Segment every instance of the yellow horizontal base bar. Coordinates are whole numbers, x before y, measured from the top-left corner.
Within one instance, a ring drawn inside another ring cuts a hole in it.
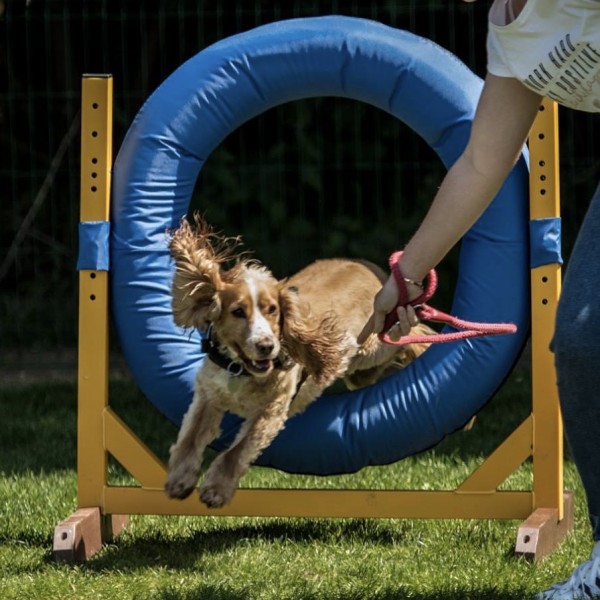
[[[223,509],[209,509],[201,503],[195,493],[183,501],[168,499],[162,489],[109,486],[104,489],[104,505],[102,509],[105,514],[143,514],[166,515],[217,516],[371,518],[437,518],[460,519],[526,519],[534,510],[533,491],[506,491],[490,493],[464,493],[453,491],[355,490],[255,489],[242,489],[237,492],[231,504]]]

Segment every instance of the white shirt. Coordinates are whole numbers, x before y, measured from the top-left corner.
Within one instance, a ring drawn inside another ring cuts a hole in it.
[[[516,78],[539,95],[550,98],[567,107],[588,112],[600,112],[600,0],[528,0],[519,15],[510,22],[507,0],[495,0],[490,11],[487,43],[488,71],[496,76]]]

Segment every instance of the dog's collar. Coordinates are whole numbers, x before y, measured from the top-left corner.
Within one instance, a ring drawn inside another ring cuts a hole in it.
[[[202,350],[206,355],[207,358],[220,367],[224,369],[231,375],[235,377],[242,375],[250,375],[243,364],[233,360],[219,351],[218,347],[214,342],[212,338],[207,334],[202,340]]]
[[[220,351],[218,345],[214,339],[212,322],[208,327],[206,333],[202,338],[202,344],[201,349],[211,361],[228,372],[232,377],[245,376],[250,376],[253,374],[247,370],[243,363],[232,359]],[[294,364],[291,358],[287,357],[283,360],[278,357],[274,362],[275,369],[289,370]]]

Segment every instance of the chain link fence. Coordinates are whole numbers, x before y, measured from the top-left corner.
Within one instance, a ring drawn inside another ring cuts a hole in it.
[[[430,38],[452,52],[482,77],[485,71],[486,2],[466,4],[457,0],[397,0],[393,2],[325,2],[288,0],[276,2],[177,0],[169,1],[59,0],[0,0],[0,181],[3,201],[0,205],[0,349],[49,349],[74,347],[77,336],[77,226],[79,218],[79,109],[82,73],[112,73],[115,82],[114,131],[115,152],[143,101],[181,63],[215,41],[257,26],[282,19],[339,14],[371,19]],[[277,107],[241,126],[211,155],[197,183],[192,206],[200,208],[210,222],[229,235],[242,234],[247,246],[280,277],[317,257],[340,255],[365,257],[384,265],[388,253],[404,244],[422,217],[443,174],[443,166],[428,146],[403,124],[374,108],[344,99],[315,98]],[[598,164],[600,129],[594,116],[563,112],[561,116],[562,195],[566,254],[600,173]],[[442,294],[451,295],[455,259],[451,256],[442,268]]]

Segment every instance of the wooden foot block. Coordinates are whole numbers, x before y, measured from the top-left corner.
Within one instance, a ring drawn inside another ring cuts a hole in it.
[[[54,533],[53,553],[56,560],[63,562],[73,563],[82,562],[88,559],[102,548],[103,543],[110,540],[121,532],[127,523],[129,517],[121,515],[113,515],[103,516],[98,507],[80,509],[56,526]]]
[[[572,492],[564,492],[564,518],[558,522],[558,511],[554,509],[539,508],[519,527],[515,551],[517,555],[523,556],[527,559],[536,562],[554,551],[562,541],[572,530],[574,517],[574,501]]]
[[[108,515],[103,517],[103,542],[108,542],[121,533],[127,526],[129,519],[128,515]]]

